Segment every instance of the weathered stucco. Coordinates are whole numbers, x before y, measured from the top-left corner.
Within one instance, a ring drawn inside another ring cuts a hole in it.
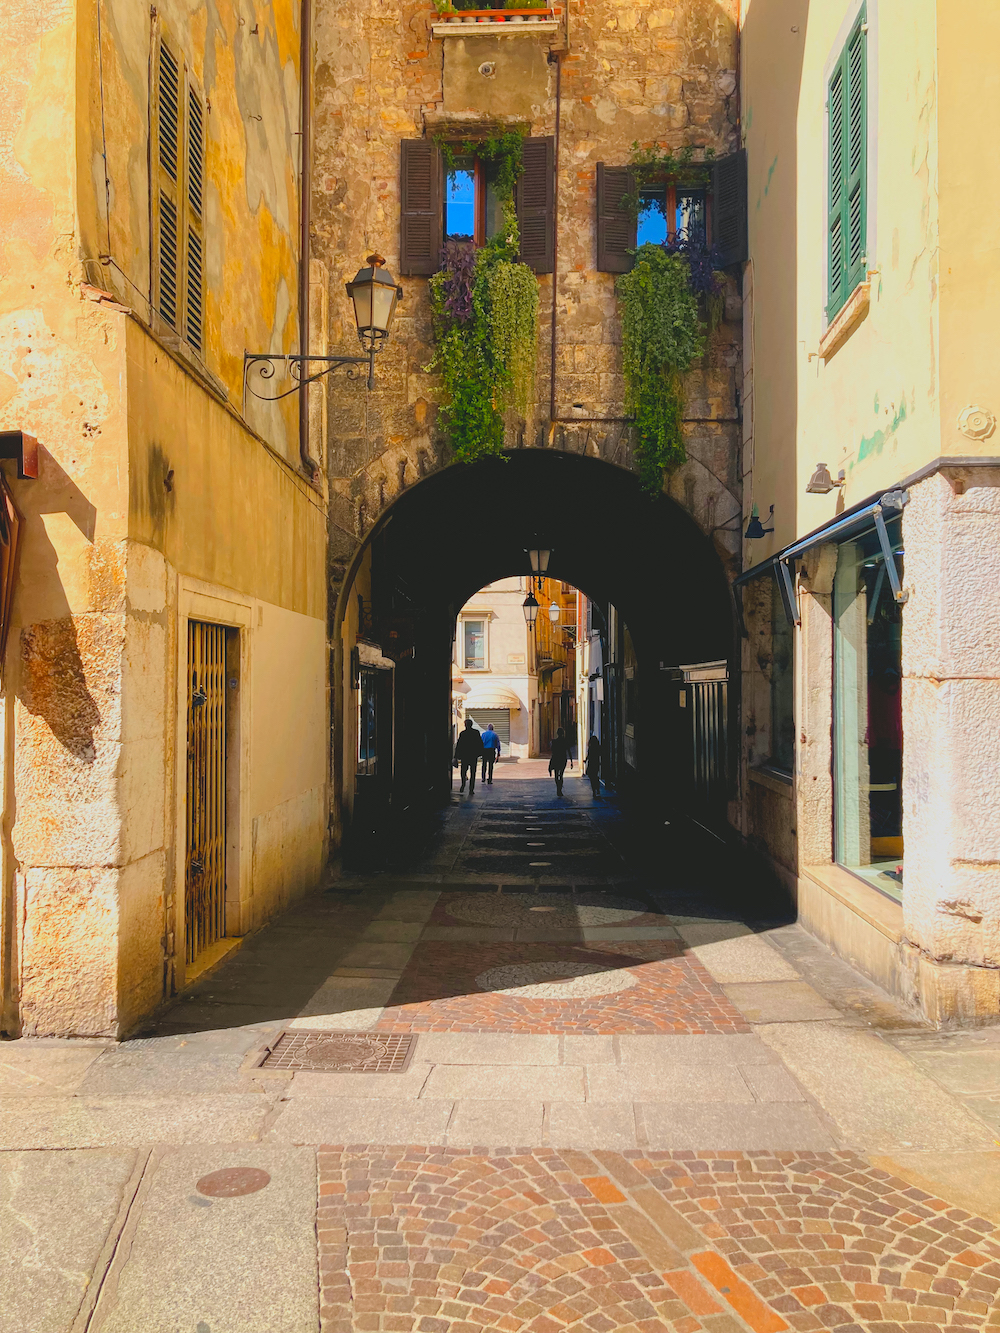
[[[0,14],[0,58],[6,90],[0,125],[0,427],[29,431],[40,443],[40,478],[10,482],[26,523],[4,674],[4,771],[9,773],[3,843],[3,1026],[7,1031],[116,1035],[133,1026],[184,979],[184,817],[187,617],[191,615],[235,625],[242,638],[238,762],[230,795],[232,884],[227,894],[229,934],[252,928],[319,880],[327,846],[324,499],[298,472],[297,400],[243,413],[243,350],[297,350],[299,6],[280,2],[249,22],[236,4],[195,5],[169,0],[150,10],[117,0],[92,5],[12,2]],[[207,96],[205,234],[207,283],[204,357],[197,357],[149,310],[149,72],[153,37],[162,24]]]

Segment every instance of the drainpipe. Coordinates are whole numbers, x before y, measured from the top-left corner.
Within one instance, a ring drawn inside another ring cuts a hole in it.
[[[300,218],[298,292],[299,338],[300,355],[308,356],[310,343],[310,224],[311,202],[311,66],[312,56],[311,25],[311,0],[301,0],[300,23],[300,143],[301,161],[300,184]],[[299,447],[301,466],[315,485],[321,467],[309,453],[309,390],[307,386],[299,389]]]

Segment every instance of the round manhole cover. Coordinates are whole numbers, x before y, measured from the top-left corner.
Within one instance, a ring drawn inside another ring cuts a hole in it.
[[[200,1195],[223,1198],[247,1195],[265,1188],[270,1182],[271,1178],[268,1172],[257,1168],[243,1166],[225,1168],[209,1173],[198,1180],[196,1188]]]

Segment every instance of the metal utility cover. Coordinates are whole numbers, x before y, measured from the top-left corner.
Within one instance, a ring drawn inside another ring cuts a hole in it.
[[[401,1073],[407,1068],[416,1043],[416,1035],[363,1032],[344,1032],[287,1030],[282,1032],[260,1061],[259,1067],[297,1071],[385,1073]]]

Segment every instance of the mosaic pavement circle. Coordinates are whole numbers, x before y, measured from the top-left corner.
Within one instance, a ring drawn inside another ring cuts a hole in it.
[[[553,960],[494,967],[478,975],[475,979],[477,986],[483,991],[527,999],[570,1001],[622,992],[638,985],[640,980],[628,969],[607,969],[597,964]]]
[[[650,910],[645,904],[629,899],[591,895],[571,901],[565,895],[541,894],[468,895],[449,902],[445,909],[448,916],[469,924],[493,926],[566,928],[623,924],[634,920]]]

